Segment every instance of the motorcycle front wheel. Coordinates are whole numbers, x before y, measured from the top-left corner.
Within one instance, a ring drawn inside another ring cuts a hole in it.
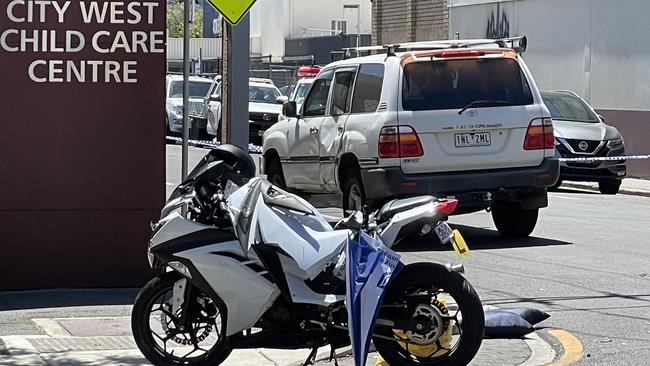
[[[418,366],[465,366],[472,360],[480,348],[484,334],[484,314],[480,298],[467,280],[461,275],[437,264],[426,263],[407,265],[388,287],[374,334],[373,341],[378,352],[389,365]]]
[[[153,279],[142,288],[136,298],[133,308],[131,321],[133,336],[138,347],[145,357],[156,366],[175,366],[179,365],[196,366],[215,366],[220,364],[228,357],[232,350],[225,335],[226,307],[220,300],[211,298],[196,288],[192,289],[190,297],[185,296],[182,304],[174,306],[174,286],[179,286],[180,276],[173,272],[168,272]],[[189,282],[184,286],[191,286]]]

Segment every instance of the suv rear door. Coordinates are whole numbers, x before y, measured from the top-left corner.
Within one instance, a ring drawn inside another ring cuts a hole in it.
[[[481,54],[476,58],[474,51],[464,51],[475,57],[461,56],[453,51],[437,51],[436,55],[419,60],[412,59],[404,61],[401,85],[401,110],[398,115],[399,125],[412,127],[418,135],[425,153],[419,158],[401,159],[402,170],[406,174],[428,173],[540,166],[544,158],[545,150],[524,150],[523,144],[530,121],[543,115],[540,106],[536,104],[529,83],[517,60],[513,57],[504,57],[502,53]],[[438,57],[447,53],[455,57]],[[474,106],[463,110],[473,102]]]

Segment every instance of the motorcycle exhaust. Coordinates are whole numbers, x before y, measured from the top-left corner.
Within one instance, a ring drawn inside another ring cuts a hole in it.
[[[463,264],[458,264],[454,265],[450,264],[446,264],[445,268],[446,267],[448,271],[452,272],[456,272],[462,274],[466,273],[465,272],[465,269]]]

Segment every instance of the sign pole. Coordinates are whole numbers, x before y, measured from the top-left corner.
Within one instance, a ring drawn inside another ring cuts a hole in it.
[[[191,12],[192,8],[191,3],[194,0],[184,0],[184,13],[183,52],[183,121],[182,144],[182,165],[181,169],[182,181],[184,181],[188,174],[188,151],[189,127],[189,92],[190,56],[190,28]]]
[[[223,33],[222,80],[222,141],[238,146],[248,151],[249,133],[249,79],[250,57],[250,15],[245,15],[236,26],[224,23]]]

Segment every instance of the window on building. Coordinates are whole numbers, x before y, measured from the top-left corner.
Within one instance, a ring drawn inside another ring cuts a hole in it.
[[[376,111],[381,97],[382,87],[384,75],[384,65],[378,64],[366,64],[361,66],[357,79],[352,102],[352,113],[371,113]]]

